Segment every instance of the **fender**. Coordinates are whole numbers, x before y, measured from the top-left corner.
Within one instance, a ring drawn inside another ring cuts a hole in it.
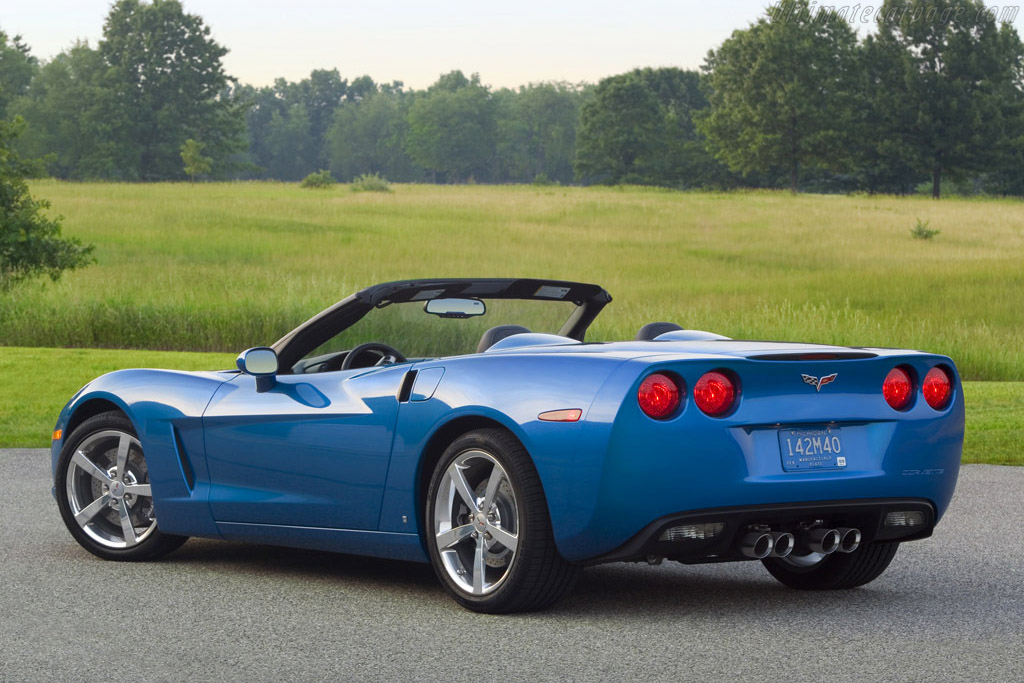
[[[54,487],[61,484],[55,480],[57,464],[64,441],[70,436],[67,427],[81,422],[79,411],[89,411],[100,401],[117,406],[132,422],[144,451],[154,493],[154,503],[161,530],[170,534],[219,537],[207,504],[209,481],[202,429],[202,414],[218,387],[235,376],[237,372],[190,372],[144,369],[114,371],[102,376],[87,385],[72,398],[60,413],[55,429],[64,432],[61,439],[52,441],[51,452]]]

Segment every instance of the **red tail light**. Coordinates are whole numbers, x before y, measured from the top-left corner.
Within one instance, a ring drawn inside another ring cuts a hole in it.
[[[654,373],[645,378],[638,389],[637,399],[641,410],[650,417],[656,419],[666,419],[675,413],[681,402],[681,394],[679,386],[673,378],[665,374],[659,373]]]
[[[705,413],[711,416],[721,416],[728,412],[734,405],[736,396],[736,389],[732,380],[723,373],[713,371],[704,374],[697,382],[694,387],[694,400],[698,407]]]
[[[922,392],[926,401],[933,409],[940,410],[947,406],[952,394],[952,383],[949,375],[947,371],[941,367],[936,366],[929,370],[922,383]]]
[[[913,384],[909,373],[901,367],[896,367],[891,370],[886,377],[883,383],[883,395],[887,403],[895,410],[902,410],[908,407],[911,401],[913,392]]]

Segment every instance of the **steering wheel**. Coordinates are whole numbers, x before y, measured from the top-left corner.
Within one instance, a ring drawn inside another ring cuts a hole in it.
[[[340,366],[340,370],[344,370],[351,369],[355,364],[356,359],[366,352],[371,351],[379,353],[381,357],[374,365],[399,363],[407,361],[406,357],[397,350],[389,345],[379,342],[370,342],[358,345],[348,352]],[[360,367],[371,367],[369,366],[357,366]]]

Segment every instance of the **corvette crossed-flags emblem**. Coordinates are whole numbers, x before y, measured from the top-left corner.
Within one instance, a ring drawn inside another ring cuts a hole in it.
[[[801,374],[802,378],[805,383],[816,387],[816,391],[820,392],[822,386],[834,382],[837,377],[837,373],[832,373],[832,374],[820,377],[821,378],[805,374]]]

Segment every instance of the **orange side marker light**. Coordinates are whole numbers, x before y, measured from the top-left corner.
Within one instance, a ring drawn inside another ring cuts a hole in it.
[[[562,422],[575,422],[581,419],[582,413],[582,409],[563,409],[544,412],[539,415],[538,419],[543,421]]]

